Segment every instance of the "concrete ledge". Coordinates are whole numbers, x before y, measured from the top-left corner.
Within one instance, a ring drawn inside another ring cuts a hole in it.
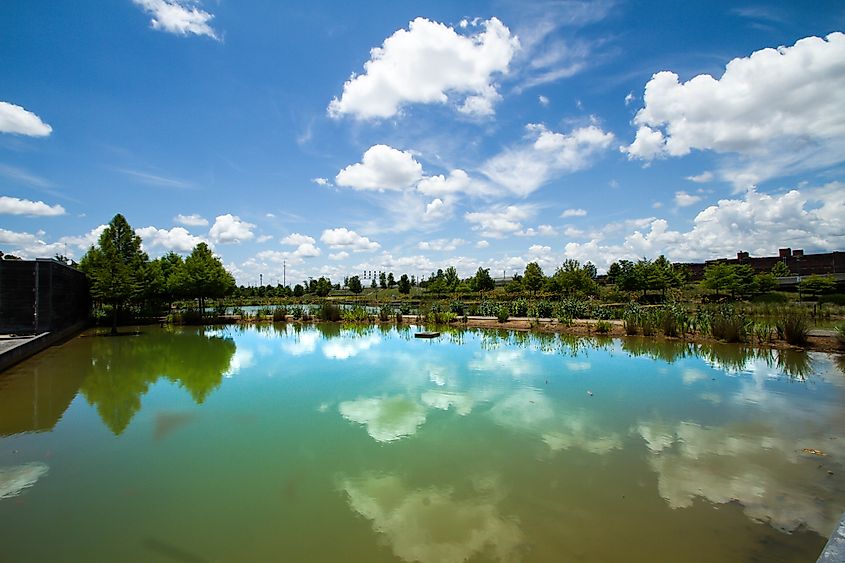
[[[46,332],[30,337],[21,338],[17,339],[13,342],[7,342],[0,350],[0,373],[14,365],[42,351],[47,348],[64,340],[76,334],[85,328],[86,323],[82,322],[58,331]]]
[[[841,563],[845,562],[845,513],[836,528],[831,534],[825,548],[816,563]]]

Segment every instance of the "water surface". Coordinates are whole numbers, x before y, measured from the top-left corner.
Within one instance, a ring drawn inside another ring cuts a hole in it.
[[[87,333],[0,374],[0,521],[3,561],[778,561],[814,561],[845,507],[845,380],[840,359],[822,354],[755,352],[734,346],[697,346],[637,339],[600,341],[492,331],[454,331],[429,342],[412,338],[413,328],[345,328],[338,325],[144,329],[139,334],[114,338]]]

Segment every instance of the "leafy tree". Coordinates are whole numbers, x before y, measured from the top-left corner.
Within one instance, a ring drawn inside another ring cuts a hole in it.
[[[495,287],[495,283],[490,275],[489,270],[479,267],[475,275],[472,279],[472,286],[474,290],[483,293],[485,291],[492,291]]]
[[[372,289],[376,289],[377,287],[376,279],[374,278],[372,278],[372,281],[370,286]]]
[[[776,263],[771,270],[771,274],[776,277],[787,277],[792,275],[786,263],[781,261]]]
[[[458,275],[455,267],[451,266],[446,269],[443,275],[445,286],[448,291],[455,291],[460,283],[460,279]]]
[[[761,293],[768,293],[774,290],[778,287],[777,277],[772,273],[762,273],[755,276],[755,283],[757,291]]]
[[[532,262],[527,264],[523,276],[522,285],[525,290],[530,291],[534,296],[542,288],[545,281],[545,277],[541,268],[538,263]]]
[[[749,295],[757,291],[757,287],[753,269],[748,264],[728,264],[721,262],[708,265],[705,269],[704,278],[702,284],[705,288],[713,290],[717,296],[723,291],[730,293],[733,298]]]
[[[384,272],[380,272],[379,275],[379,284],[382,290],[387,288],[387,280],[386,275]]]
[[[321,276],[315,283],[314,293],[321,297],[325,297],[329,294],[333,287],[331,283],[330,279]]]
[[[233,291],[235,287],[235,281],[233,277],[224,267],[220,259],[215,256],[205,242],[196,245],[181,267],[174,274],[174,284],[182,295],[197,299],[201,314],[205,313],[206,299],[221,298]]]
[[[594,294],[596,291],[596,284],[592,276],[596,268],[589,263],[582,267],[578,260],[567,259],[549,280],[549,289],[556,292],[562,292],[567,295],[576,294]]]
[[[299,284],[296,284],[293,289],[293,296],[296,297],[302,297],[305,293],[303,285]]]
[[[356,294],[360,294],[363,288],[359,276],[356,275],[349,278],[346,284],[350,291]]]
[[[392,272],[390,272],[387,276],[387,286],[390,288],[395,287],[396,283],[394,276]]]
[[[799,288],[801,292],[808,293],[815,296],[825,293],[832,292],[836,287],[836,282],[831,278],[819,275],[811,275],[804,278],[799,284]]]
[[[148,257],[141,249],[141,240],[121,214],[116,214],[100,236],[96,247],[92,246],[81,260],[80,269],[89,277],[92,297],[100,302],[109,304],[112,309],[112,334],[117,334],[117,321],[119,312],[130,303],[142,297],[143,289],[143,274]]]
[[[398,291],[402,294],[409,294],[411,289],[411,282],[406,273],[402,275],[399,280],[398,285]]]

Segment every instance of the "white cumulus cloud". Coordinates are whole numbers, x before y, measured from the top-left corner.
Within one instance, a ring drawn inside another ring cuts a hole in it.
[[[418,248],[422,250],[443,251],[452,251],[463,245],[468,241],[458,238],[449,239],[442,238],[426,241],[422,241],[418,243]]]
[[[690,194],[684,191],[677,191],[674,196],[675,204],[680,207],[687,207],[692,205],[698,202],[702,199],[700,195]]]
[[[299,258],[306,258],[319,256],[321,254],[321,250],[316,246],[316,240],[312,237],[298,233],[293,233],[281,239],[281,243],[298,247],[293,251],[292,256]]]
[[[342,227],[338,228],[324,230],[320,240],[325,244],[334,249],[349,250],[353,252],[374,251],[381,247],[378,243],[351,230]]]
[[[159,229],[153,226],[140,228],[135,230],[136,234],[142,238],[142,245],[145,251],[154,248],[161,248],[170,251],[183,252],[181,253],[189,252],[198,244],[202,242],[208,242],[202,238],[191,234],[184,227],[175,227],[171,229]]]
[[[790,46],[764,49],[729,62],[720,78],[700,74],[682,83],[676,73],[665,71],[656,73],[645,86],[644,105],[635,116],[634,123],[639,127],[634,142],[622,149],[629,157],[646,160],[666,156],[683,156],[694,150],[708,150],[740,156],[738,162],[725,164],[721,175],[739,185],[746,186],[783,173],[806,170],[841,162],[845,151],[845,34],[837,32],[824,37],[807,37]]]
[[[256,225],[242,220],[238,217],[231,214],[225,214],[216,217],[214,223],[209,232],[210,237],[214,242],[225,243],[240,243],[254,238],[254,234],[252,230]]]
[[[36,216],[53,216],[64,215],[67,211],[60,205],[49,205],[41,201],[34,201],[7,196],[0,196],[0,214]]]
[[[336,118],[347,115],[360,119],[389,118],[400,112],[403,106],[418,103],[422,104],[454,102],[459,112],[475,115],[488,115],[493,112],[493,105],[500,98],[493,76],[507,74],[509,64],[519,46],[519,41],[502,22],[495,18],[482,22],[483,31],[469,36],[458,33],[452,27],[420,17],[410,22],[408,29],[400,29],[384,41],[383,45],[372,49],[362,75],[353,74],[344,85],[341,97],[333,99],[328,108],[329,115]]]
[[[495,206],[484,211],[466,212],[465,217],[466,221],[472,224],[472,229],[480,232],[482,236],[493,238],[502,238],[509,234],[522,230],[522,222],[533,217],[536,212],[535,206],[526,204],[526,205]]]
[[[186,226],[195,226],[193,227],[201,226],[203,227],[208,225],[208,220],[198,214],[194,214],[188,215],[178,214],[174,219],[175,222]]]
[[[402,151],[386,145],[380,144],[370,147],[364,154],[361,163],[352,164],[341,170],[336,177],[337,186],[349,187],[358,190],[400,190],[414,185],[422,176],[422,165],[416,161],[410,152]]]
[[[38,137],[48,136],[52,131],[51,126],[45,123],[35,114],[27,110],[20,106],[6,102],[0,102],[0,133],[7,133]]]
[[[197,2],[193,0],[133,0],[135,4],[139,6],[152,17],[150,24],[153,29],[184,36],[190,35],[207,36],[216,40],[220,39],[210,23],[214,15],[199,8]]]

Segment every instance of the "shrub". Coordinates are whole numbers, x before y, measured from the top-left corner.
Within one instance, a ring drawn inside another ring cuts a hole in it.
[[[386,322],[390,319],[393,314],[393,308],[387,305],[383,305],[380,309],[378,314],[380,322]]]
[[[286,322],[287,311],[285,307],[277,307],[273,312],[273,322]]]
[[[321,306],[317,313],[317,316],[320,320],[333,322],[341,320],[341,309],[337,306],[329,302],[324,302]]]
[[[504,323],[505,322],[509,319],[509,315],[508,308],[505,306],[501,306],[498,311],[497,314],[497,318],[500,323]]]
[[[600,320],[596,323],[595,328],[596,332],[600,334],[608,334],[612,330],[612,326],[610,322],[606,320]]]
[[[303,318],[303,308],[299,306],[293,306],[290,311],[292,316],[294,320],[299,320]]]
[[[626,314],[623,321],[624,328],[627,335],[636,335],[639,330],[639,320],[637,314]]]
[[[644,336],[653,336],[656,332],[656,320],[651,312],[643,312],[640,317],[640,325]]]
[[[256,314],[256,319],[259,320],[265,317],[270,316],[274,313],[273,312],[270,307],[266,306],[264,306],[257,309]]]
[[[341,317],[344,321],[357,322],[365,321],[369,319],[369,315],[366,310],[362,307],[357,305],[351,308],[342,310],[341,313]]]
[[[528,310],[529,306],[528,302],[524,299],[518,299],[510,302],[510,315],[517,317],[524,317],[528,315]]]
[[[778,334],[790,344],[800,346],[805,346],[808,340],[809,325],[806,315],[795,311],[788,311],[777,323]]]
[[[567,317],[571,319],[578,318],[584,318],[589,316],[589,308],[586,302],[573,298],[567,298],[562,300],[559,307],[559,316]]]
[[[753,323],[751,327],[753,332],[754,337],[759,345],[760,344],[770,342],[772,338],[772,327],[766,322],[759,321]]]
[[[449,306],[449,310],[459,316],[464,314],[465,307],[463,302],[458,300],[453,300]]]
[[[542,318],[549,318],[553,316],[554,311],[554,307],[552,303],[543,299],[542,301],[537,302],[536,307],[536,316]]]
[[[746,341],[747,325],[743,316],[735,312],[733,308],[729,307],[723,307],[714,313],[710,321],[710,332],[714,338],[728,342],[737,343]]]
[[[403,320],[403,314],[401,310],[395,313],[395,322],[398,324],[402,324]]]

